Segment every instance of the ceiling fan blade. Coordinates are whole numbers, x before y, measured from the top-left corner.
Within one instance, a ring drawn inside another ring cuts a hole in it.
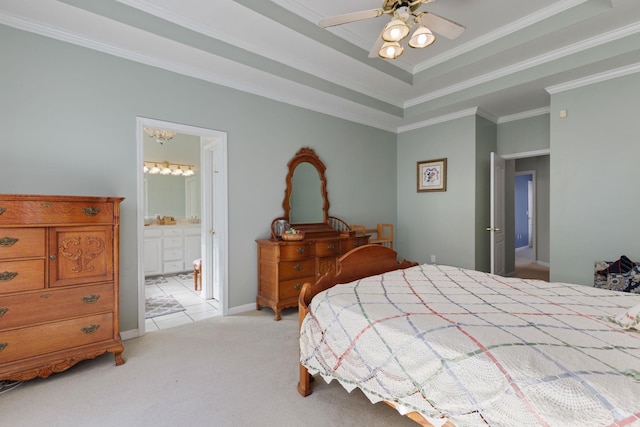
[[[378,36],[374,45],[369,53],[368,57],[371,58],[378,58],[379,56],[379,52],[382,47],[383,43],[384,45],[384,41],[382,38],[382,34],[381,32],[379,36]]]
[[[343,24],[381,16],[383,13],[383,9],[374,9],[370,10],[350,13],[342,15],[326,18],[320,19],[319,25],[324,28]]]
[[[447,38],[452,40],[460,36],[465,31],[465,27],[457,23],[429,12],[425,12],[419,16],[422,24],[431,30]]]

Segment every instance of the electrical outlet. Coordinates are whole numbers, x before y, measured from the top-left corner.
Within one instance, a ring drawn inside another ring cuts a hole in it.
[[[431,255],[431,262],[434,263],[436,262],[436,257],[435,255]]]

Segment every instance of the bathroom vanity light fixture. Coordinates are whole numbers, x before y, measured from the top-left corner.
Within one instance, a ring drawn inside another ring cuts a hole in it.
[[[157,142],[161,144],[170,140],[176,135],[176,132],[167,130],[161,129],[150,128],[144,127],[144,132],[150,136],[148,137],[154,138]]]
[[[171,175],[178,176],[191,176],[195,174],[195,172],[192,165],[184,164],[177,164],[166,162],[149,162],[145,161],[143,169],[144,173],[153,174]]]

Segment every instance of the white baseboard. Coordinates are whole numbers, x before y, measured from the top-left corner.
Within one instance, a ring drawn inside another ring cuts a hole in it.
[[[140,336],[139,329],[134,329],[132,330],[124,331],[120,333],[122,340],[127,340],[135,338],[137,338]]]
[[[256,310],[256,304],[254,303],[249,303],[251,304],[247,304],[240,306],[238,306],[231,308],[228,309],[228,315],[233,315],[242,313],[254,310]]]

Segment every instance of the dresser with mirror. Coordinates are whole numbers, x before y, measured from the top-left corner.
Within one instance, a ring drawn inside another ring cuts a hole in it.
[[[369,235],[355,235],[344,221],[329,214],[329,203],[325,173],[325,166],[312,148],[302,147],[289,162],[283,206],[284,212],[283,216],[274,219],[271,225],[271,238],[258,240],[258,289],[256,304],[258,310],[268,306],[275,312],[275,320],[281,320],[281,310],[290,307],[297,307],[299,293],[304,283],[312,282],[325,273],[335,271],[337,258],[350,250],[368,243]],[[300,241],[283,240],[281,235],[282,224],[304,233],[304,237]]]

